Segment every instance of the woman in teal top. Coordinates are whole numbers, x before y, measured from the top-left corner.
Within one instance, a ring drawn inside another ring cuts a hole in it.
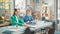
[[[14,25],[18,25],[23,26],[21,25],[26,25],[22,19],[18,16],[17,17],[18,13],[18,10],[16,9],[15,8],[13,16],[11,16],[10,21],[11,19],[11,24]]]

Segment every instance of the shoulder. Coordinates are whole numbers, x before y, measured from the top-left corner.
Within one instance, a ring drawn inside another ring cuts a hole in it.
[[[26,18],[28,16],[23,16],[23,18]]]
[[[32,16],[31,14],[30,16]]]
[[[31,17],[32,17],[32,15],[28,16]]]
[[[11,16],[10,18],[15,18],[15,16]]]

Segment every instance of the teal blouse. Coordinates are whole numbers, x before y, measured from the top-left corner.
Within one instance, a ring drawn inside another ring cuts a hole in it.
[[[24,22],[19,16],[16,20],[16,16],[11,16],[10,20],[12,25],[17,25],[21,26],[25,23]],[[18,22],[17,23],[17,21],[18,21]]]

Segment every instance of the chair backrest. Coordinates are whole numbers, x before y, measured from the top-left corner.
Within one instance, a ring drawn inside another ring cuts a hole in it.
[[[26,29],[24,33],[25,34],[29,34],[27,33],[31,34],[30,28],[29,27],[27,28]]]
[[[28,26],[23,34],[34,34],[34,31],[31,31],[29,27]]]

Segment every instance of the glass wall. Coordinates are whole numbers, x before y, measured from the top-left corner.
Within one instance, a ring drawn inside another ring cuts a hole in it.
[[[60,0],[58,0],[58,20],[60,20]]]
[[[58,31],[60,31],[60,0],[58,0],[58,6],[57,4],[58,8],[58,22],[59,20],[58,25]]]
[[[0,18],[2,15],[5,19],[9,19],[10,11],[10,4],[9,0],[0,0]]]
[[[14,7],[14,2],[11,0],[0,0],[0,17],[2,17],[2,15],[5,19],[9,19],[11,15],[13,9],[14,9],[13,5]]]
[[[25,12],[26,2],[26,0],[15,0],[15,9],[16,7],[19,11],[20,12]]]
[[[5,14],[4,12],[5,12],[5,10],[9,11],[9,0],[0,0],[0,9],[1,11],[0,12],[1,12],[0,15]],[[1,14],[1,13],[3,13]]]

